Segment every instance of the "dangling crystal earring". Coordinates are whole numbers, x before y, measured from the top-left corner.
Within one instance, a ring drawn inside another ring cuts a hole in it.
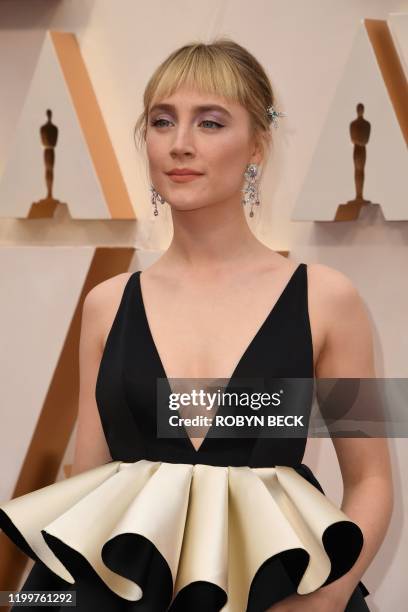
[[[260,202],[259,201],[257,185],[258,165],[253,163],[247,165],[244,175],[246,180],[243,190],[244,196],[242,202],[245,207],[247,203],[251,205],[249,216],[252,217],[254,216],[253,207],[255,205],[259,206]]]
[[[161,204],[165,204],[165,199],[159,194],[152,184],[151,184],[150,188],[151,196],[151,202],[154,208],[154,215],[156,216],[159,214],[157,208],[157,201],[158,199]]]

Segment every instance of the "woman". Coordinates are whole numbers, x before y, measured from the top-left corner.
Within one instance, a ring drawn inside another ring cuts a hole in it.
[[[169,204],[175,232],[166,253],[145,271],[120,274],[93,288],[84,301],[80,347],[80,393],[77,437],[70,493],[65,499],[63,523],[44,528],[44,539],[69,573],[45,558],[44,548],[24,550],[37,561],[23,589],[76,589],[78,609],[163,611],[170,610],[246,612],[355,612],[369,609],[364,599],[368,592],[360,580],[378,550],[386,532],[392,508],[391,469],[385,439],[333,438],[343,478],[344,494],[341,512],[329,501],[309,468],[302,463],[306,438],[216,438],[211,424],[200,437],[179,435],[167,438],[157,435],[158,379],[162,379],[168,392],[173,379],[226,379],[228,389],[244,377],[327,378],[375,377],[371,332],[363,302],[347,277],[328,266],[297,264],[273,251],[256,239],[246,221],[245,206],[257,207],[259,170],[265,163],[278,117],[271,85],[262,67],[248,51],[231,40],[221,39],[210,44],[194,43],[174,51],[153,74],[144,95],[144,110],[135,128],[145,142],[152,184],[152,205],[158,214],[157,202]],[[11,528],[7,533],[23,546]],[[305,401],[305,416],[311,406]]]

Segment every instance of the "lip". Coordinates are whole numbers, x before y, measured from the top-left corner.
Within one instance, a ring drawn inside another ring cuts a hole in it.
[[[182,183],[183,182],[188,182],[199,178],[203,176],[204,175],[200,174],[194,173],[196,174],[168,174],[169,179],[173,181],[174,182]]]
[[[190,168],[174,168],[167,173],[167,174],[172,175],[201,175],[202,173]]]

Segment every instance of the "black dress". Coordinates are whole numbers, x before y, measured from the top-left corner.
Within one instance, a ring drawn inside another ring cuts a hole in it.
[[[112,461],[0,505],[0,527],[35,562],[21,590],[76,591],[76,609],[81,611],[190,612],[261,612],[292,593],[306,594],[341,577],[354,565],[363,545],[362,531],[325,496],[322,488],[309,468],[302,463],[307,437],[272,438],[258,437],[220,437],[208,434],[197,451],[186,434],[170,438],[157,436],[157,379],[168,381],[148,324],[140,283],[140,270],[130,274],[107,339],[96,382],[96,398]],[[314,379],[313,352],[307,297],[307,265],[300,263],[236,366],[227,388],[239,379],[249,377]],[[360,581],[347,605],[346,612],[367,611],[367,588]],[[311,406],[306,400],[302,409],[307,419]]]

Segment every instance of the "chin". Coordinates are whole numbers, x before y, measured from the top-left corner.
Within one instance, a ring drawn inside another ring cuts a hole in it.
[[[188,202],[175,202],[169,203],[170,207],[175,210],[180,212],[184,211],[188,211],[200,209],[205,207],[205,205],[199,205],[198,206],[196,202],[186,201]]]

